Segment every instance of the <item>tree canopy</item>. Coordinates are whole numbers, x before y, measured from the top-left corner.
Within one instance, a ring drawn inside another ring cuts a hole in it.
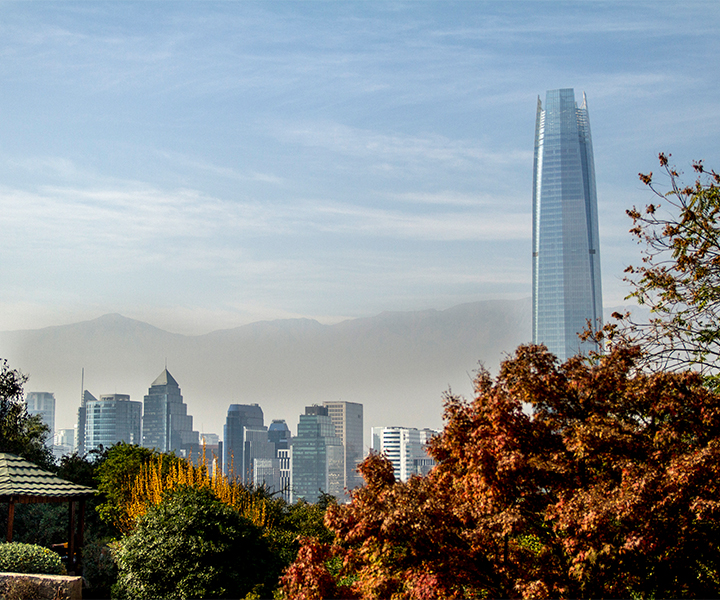
[[[650,309],[650,318],[647,322],[639,321],[631,315],[612,315],[621,320],[620,326],[609,326],[608,334],[619,333],[631,342],[643,346],[646,365],[656,369],[681,369],[691,366],[706,374],[715,374],[720,356],[720,224],[720,175],[712,170],[708,171],[700,160],[692,164],[697,178],[693,184],[683,185],[679,171],[669,163],[669,157],[661,153],[659,159],[665,182],[650,174],[639,174],[640,179],[652,190],[657,200],[640,209],[634,207],[626,212],[634,222],[630,232],[644,248],[641,265],[626,268],[626,279],[634,288],[629,297]]]
[[[120,572],[117,584],[113,590],[114,597],[143,599],[166,598],[240,598],[252,591],[262,594],[270,589],[277,575],[274,562],[261,529],[227,505],[219,501],[208,488],[183,487],[169,491],[162,503],[153,506],[138,521],[137,527],[120,544],[117,557]]]
[[[22,457],[47,469],[51,469],[54,463],[52,453],[46,442],[50,432],[39,415],[29,415],[23,397],[23,386],[28,378],[17,370],[11,369],[5,359],[0,359],[0,451],[14,454]]]
[[[460,598],[473,597],[711,597],[720,594],[720,397],[706,388],[699,373],[646,373],[636,368],[640,350],[625,346],[612,347],[595,365],[577,356],[562,364],[542,346],[522,346],[501,367],[497,378],[482,370],[475,379],[475,397],[471,402],[451,395],[446,398],[446,427],[429,448],[438,465],[427,477],[396,483],[388,460],[373,454],[360,466],[367,485],[354,492],[351,504],[329,507],[325,521],[336,538],[330,545],[308,540],[282,581],[287,598],[349,597]]]

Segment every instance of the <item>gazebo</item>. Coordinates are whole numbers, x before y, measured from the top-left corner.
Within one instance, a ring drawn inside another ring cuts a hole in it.
[[[82,543],[83,543],[85,503],[86,498],[95,495],[96,491],[89,487],[63,480],[18,456],[7,453],[0,453],[0,501],[8,503],[7,541],[12,542],[15,504],[63,502],[69,502],[68,573],[79,574]],[[76,504],[79,504],[79,513],[76,521]]]

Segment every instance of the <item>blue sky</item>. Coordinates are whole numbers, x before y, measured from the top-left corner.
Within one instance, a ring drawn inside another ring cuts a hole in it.
[[[570,87],[587,92],[596,163],[605,305],[620,305],[629,288],[621,281],[624,266],[638,261],[639,249],[629,236],[625,208],[651,200],[636,174],[657,169],[657,152],[669,152],[689,177],[693,158],[720,169],[720,66],[720,3],[394,2],[0,2],[0,330],[43,327],[118,312],[179,333],[201,333],[257,320],[303,316],[330,322],[392,310],[439,309],[486,298],[518,298],[530,296],[530,260],[532,155],[536,101],[548,89]]]

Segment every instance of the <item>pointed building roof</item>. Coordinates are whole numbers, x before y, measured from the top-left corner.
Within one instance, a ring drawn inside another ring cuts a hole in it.
[[[169,372],[166,367],[162,372],[151,385],[151,387],[156,386],[163,386],[167,385],[180,386],[177,382]]]
[[[57,477],[51,473],[42,469],[37,465],[15,455],[7,453],[0,453],[0,501],[8,501],[12,498],[19,502],[44,502],[65,501],[93,495],[97,492],[92,488],[67,481]]]

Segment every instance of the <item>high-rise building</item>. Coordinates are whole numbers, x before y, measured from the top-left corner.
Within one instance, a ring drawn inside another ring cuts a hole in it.
[[[72,454],[75,448],[75,431],[72,427],[68,429],[60,429],[56,430],[53,448],[53,453],[56,459],[59,460],[65,455]]]
[[[142,434],[144,447],[165,452],[175,452],[181,456],[188,457],[192,452],[196,454],[199,447],[199,433],[193,430],[193,417],[187,414],[187,407],[183,400],[179,385],[166,368],[150,386],[148,393],[144,398],[144,404]]]
[[[413,475],[426,475],[435,464],[433,459],[428,455],[426,447],[431,437],[438,434],[437,430],[399,427],[372,427],[372,449],[376,452],[382,453],[393,463],[395,479],[399,481],[406,481]]]
[[[253,481],[252,474],[252,460],[256,457],[266,457],[262,450],[270,450],[262,444],[269,444],[267,437],[267,429],[264,425],[264,414],[259,404],[230,404],[223,431],[223,473],[230,478],[244,483]],[[258,446],[263,446],[261,450]]]
[[[78,411],[78,415],[75,433],[76,451],[80,456],[84,455],[86,451],[85,444],[86,414],[86,406],[88,402],[98,400],[87,390],[83,389],[81,396],[81,402]]]
[[[593,153],[587,104],[584,93],[582,105],[578,108],[572,89],[548,90],[544,107],[538,97],[534,158],[533,203],[533,343],[543,344],[563,361],[580,352],[586,352],[593,347],[591,342],[581,342],[578,336],[587,326],[588,320],[596,329],[602,326],[602,304],[597,204]]]
[[[257,486],[263,485],[272,493],[280,494],[286,501],[290,502],[290,483],[291,479],[289,450],[291,439],[291,433],[285,421],[286,420],[273,420],[267,432],[267,439],[270,444],[271,456],[263,458],[257,457],[253,459],[253,483]]]
[[[86,452],[102,446],[106,448],[121,441],[130,444],[139,444],[142,440],[141,435],[142,413],[142,403],[138,401],[131,401],[129,395],[123,394],[100,395],[99,400],[88,400],[85,406],[86,422],[84,442]]]
[[[279,450],[285,449],[289,449],[291,440],[291,433],[284,419],[274,419],[271,424],[268,430],[268,438],[271,443],[274,444],[275,454],[277,458]]]
[[[37,415],[41,417],[43,423],[49,428],[49,432],[46,437],[46,442],[51,445],[54,439],[55,411],[56,400],[53,393],[47,392],[29,392],[26,397],[27,412],[31,415]]]
[[[335,435],[341,439],[344,449],[344,478],[343,485],[345,490],[349,491],[363,484],[362,476],[357,471],[357,467],[363,459],[364,452],[363,443],[364,436],[363,423],[363,405],[358,403],[339,401],[330,401],[322,403],[328,410],[328,414],[335,428]]]
[[[335,427],[328,415],[328,409],[323,406],[314,405],[306,408],[304,415],[300,415],[296,436],[292,439],[290,455],[291,459],[291,501],[303,499],[309,502],[317,502],[323,492],[338,497],[343,495],[345,471],[344,466],[344,449],[341,439],[335,435]]]

